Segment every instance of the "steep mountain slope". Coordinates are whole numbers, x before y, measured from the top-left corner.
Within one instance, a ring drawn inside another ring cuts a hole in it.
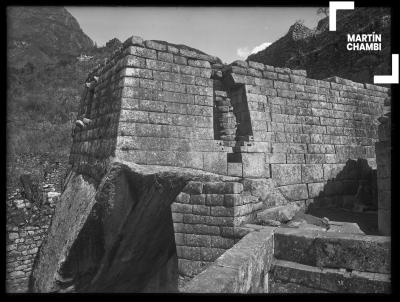
[[[104,47],[98,48],[94,46],[92,41],[81,29],[77,21],[68,11],[61,7],[12,7],[7,10],[8,50],[7,87],[7,178],[8,188],[13,189],[18,183],[18,177],[23,173],[32,173],[42,179],[45,163],[59,162],[63,163],[67,161],[70,146],[71,134],[71,128],[76,114],[83,85],[89,71],[112,53],[121,43],[118,39],[113,39]],[[79,60],[80,53],[87,56]]]
[[[329,31],[328,25],[329,19],[325,18],[320,21],[316,29],[312,30],[299,23],[295,23],[289,30],[287,34],[263,50],[248,57],[249,60],[280,67],[287,67],[297,69],[306,69],[311,78],[321,79],[333,76],[338,76],[360,82],[373,83],[373,75],[386,74],[391,74],[390,29],[390,9],[370,7],[371,8],[359,8],[349,11],[340,9],[337,13],[337,32]],[[382,51],[350,51],[346,50],[347,40],[347,34],[370,34],[374,32],[382,35]]]
[[[75,57],[93,47],[93,41],[83,32],[75,18],[63,7],[9,7],[7,10],[8,46],[8,62],[10,67],[19,68],[30,62],[35,66],[46,64],[54,64],[65,58]]]

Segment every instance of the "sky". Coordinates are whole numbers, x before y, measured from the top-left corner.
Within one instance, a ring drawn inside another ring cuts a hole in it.
[[[290,26],[298,20],[304,20],[304,24],[310,28],[314,28],[321,17],[316,14],[317,7],[183,7],[81,7],[65,7],[78,21],[83,31],[99,46],[103,46],[108,41],[115,37],[122,41],[133,35],[140,36],[146,40],[161,40],[177,44],[184,44],[220,58],[225,63],[230,63],[235,60],[244,59],[251,53],[261,50],[287,33]]]

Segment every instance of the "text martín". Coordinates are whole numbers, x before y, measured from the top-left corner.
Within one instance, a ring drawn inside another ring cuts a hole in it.
[[[347,50],[352,51],[381,51],[381,34],[375,34],[374,32],[371,34],[347,34]]]

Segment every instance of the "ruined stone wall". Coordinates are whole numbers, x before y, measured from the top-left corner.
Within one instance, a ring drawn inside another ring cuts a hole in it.
[[[6,288],[7,292],[26,292],[28,288],[29,280],[35,256],[40,246],[48,228],[48,223],[41,226],[12,226],[7,229],[8,236],[7,252],[6,263],[7,261]]]
[[[29,280],[37,252],[45,237],[53,215],[55,206],[59,198],[60,193],[56,192],[52,186],[47,185],[44,189],[45,199],[41,205],[36,205],[25,199],[21,199],[19,192],[15,192],[15,196],[9,197],[7,207],[7,218],[6,231],[7,235],[6,250],[6,292],[25,292],[28,290]]]

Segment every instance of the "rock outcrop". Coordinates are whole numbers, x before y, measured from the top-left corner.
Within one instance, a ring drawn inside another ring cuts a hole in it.
[[[329,31],[328,24],[328,17],[321,20],[316,29],[311,30],[300,23],[296,23],[289,29],[288,33],[265,49],[248,57],[249,60],[279,67],[286,67],[296,69],[305,69],[311,78],[322,79],[333,76],[338,76],[358,82],[373,83],[373,75],[391,74],[390,29],[390,8],[362,7],[349,11],[342,10],[337,12],[337,31]],[[382,51],[350,51],[346,50],[347,34],[369,34],[373,33],[382,34]]]
[[[176,291],[178,281],[176,246],[171,211],[171,204],[189,181],[200,181],[204,182],[230,180],[228,177],[191,169],[154,166],[144,166],[123,162],[113,162],[100,183],[87,177],[73,172],[61,197],[61,202],[57,208],[46,240],[41,247],[32,277],[31,290],[37,292],[58,292],[68,290],[83,292],[107,292]]]

